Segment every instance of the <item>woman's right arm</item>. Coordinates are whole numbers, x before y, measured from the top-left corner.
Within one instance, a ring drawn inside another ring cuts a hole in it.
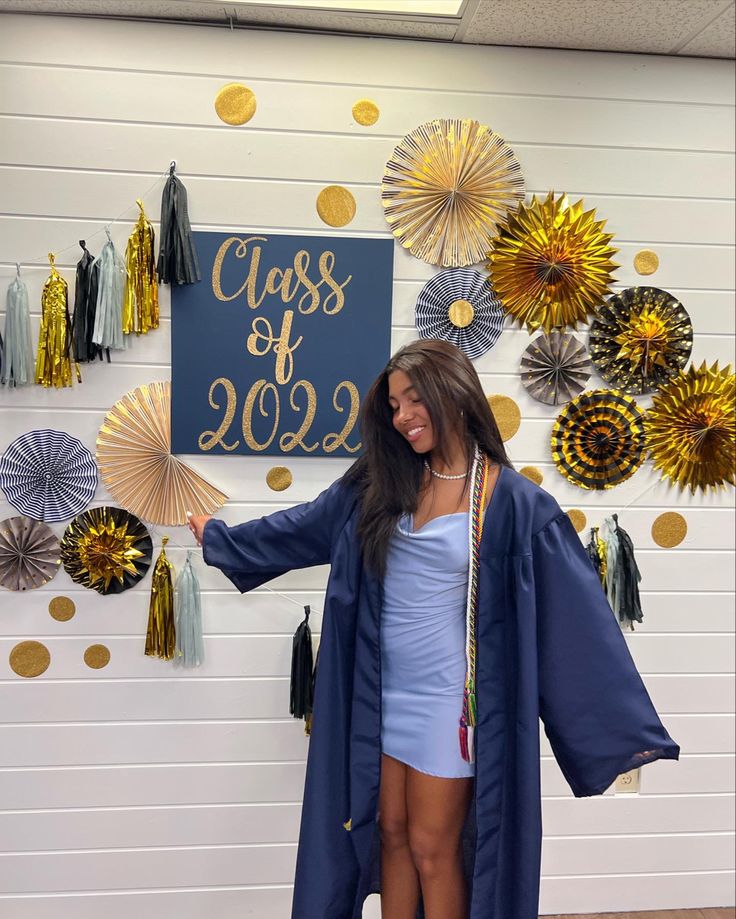
[[[333,539],[337,523],[345,516],[346,504],[352,498],[342,481],[338,480],[311,502],[298,505],[231,528],[216,518],[206,520],[201,532],[204,559],[207,564],[219,568],[242,593],[291,570],[330,563]]]

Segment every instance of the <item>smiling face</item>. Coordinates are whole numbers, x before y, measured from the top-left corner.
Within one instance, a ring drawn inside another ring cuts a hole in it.
[[[407,440],[417,454],[429,453],[435,447],[435,434],[429,414],[410,378],[404,371],[396,370],[388,376],[389,401],[393,414],[392,420],[394,428]]]

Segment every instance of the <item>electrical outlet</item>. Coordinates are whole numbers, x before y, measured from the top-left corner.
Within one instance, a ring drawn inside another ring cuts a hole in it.
[[[640,789],[640,768],[635,769],[618,776],[615,782],[615,794],[638,794]]]

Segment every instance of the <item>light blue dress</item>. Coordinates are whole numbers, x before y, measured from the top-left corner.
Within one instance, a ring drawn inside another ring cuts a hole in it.
[[[458,738],[459,720],[462,710],[465,670],[465,619],[468,571],[468,512],[435,517],[414,533],[412,516],[405,515],[400,520],[389,548],[384,584],[384,603],[381,615],[382,709],[381,733],[382,751],[424,773],[436,776],[456,778],[474,776],[474,765],[462,759]]]

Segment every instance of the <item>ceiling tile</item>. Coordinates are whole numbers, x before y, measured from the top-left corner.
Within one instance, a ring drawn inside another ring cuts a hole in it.
[[[493,0],[481,0],[463,39],[467,43],[540,46],[577,49],[657,53],[669,53],[710,21],[718,7],[717,0],[618,0],[614,3],[585,0]]]
[[[443,22],[394,17],[389,14],[365,15],[298,8],[286,9],[251,7],[237,7],[238,22],[244,25],[260,25],[264,26],[314,29],[324,31],[332,31],[399,36],[407,38],[421,38],[439,40],[452,40],[457,30],[459,20],[452,22]]]
[[[736,55],[736,5],[733,5],[680,49],[678,53],[682,55],[723,57],[733,59]]]

